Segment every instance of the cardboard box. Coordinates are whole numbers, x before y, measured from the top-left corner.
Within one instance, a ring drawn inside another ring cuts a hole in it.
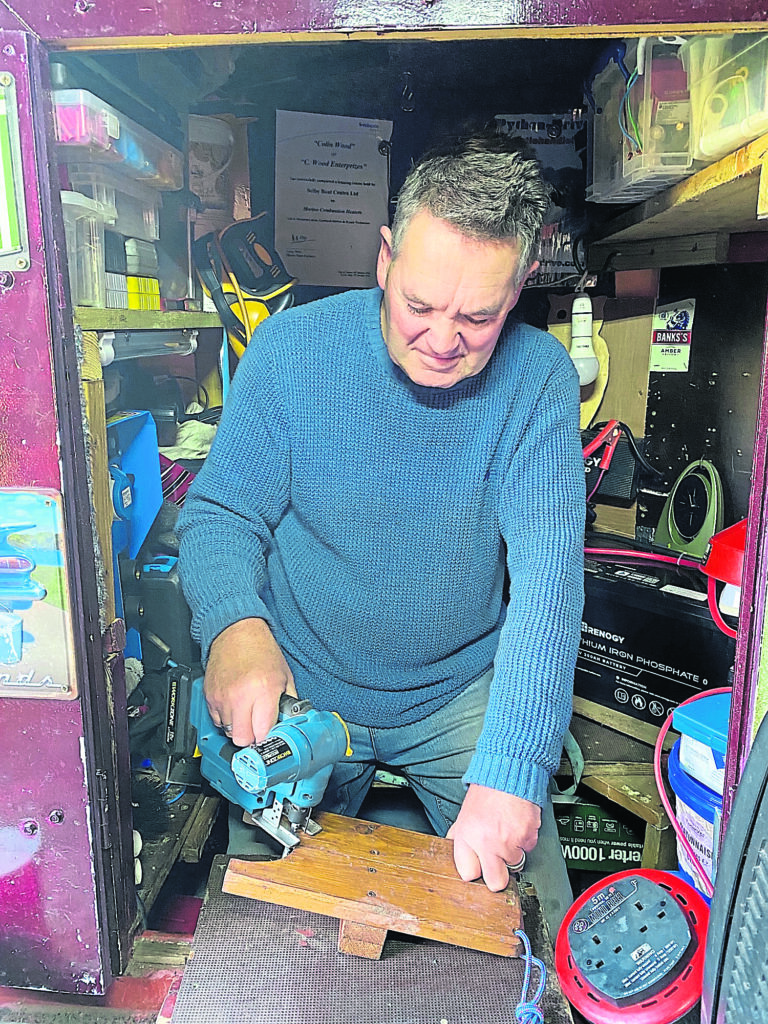
[[[568,869],[593,871],[608,874],[626,869],[641,862],[643,846],[641,824],[636,828],[621,821],[599,805],[574,796],[569,802],[556,802],[554,810],[564,858]]]
[[[695,570],[659,569],[647,562],[638,567],[586,560],[585,565],[585,604],[575,676],[575,707],[578,713],[599,721],[647,743],[655,743],[659,728],[681,701],[699,692],[727,685],[734,654],[734,640],[722,633],[713,621],[707,605],[704,577]]]

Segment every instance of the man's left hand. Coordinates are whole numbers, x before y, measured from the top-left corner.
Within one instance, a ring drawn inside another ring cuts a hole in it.
[[[541,820],[541,810],[538,805],[513,795],[472,783],[468,788],[459,815],[447,834],[454,844],[454,860],[458,874],[466,882],[482,877],[490,891],[501,891],[509,882],[509,865],[519,863],[523,853],[528,853],[536,847]]]

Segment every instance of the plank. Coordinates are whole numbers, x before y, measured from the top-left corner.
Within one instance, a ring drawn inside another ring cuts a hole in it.
[[[380,959],[387,934],[387,929],[369,926],[346,920],[340,920],[339,927],[338,948],[340,952],[372,959]]]
[[[223,892],[323,914],[370,929],[391,930],[505,956],[517,956],[521,944],[515,932],[523,924],[516,882],[512,881],[503,892],[491,893],[482,881],[465,883],[456,875],[450,840],[326,813],[316,818],[323,829],[317,836],[304,836],[299,847],[283,860],[268,862],[231,860],[223,884]]]
[[[635,772],[632,765],[625,765],[626,773],[617,775],[603,771],[598,775],[584,775],[581,782],[584,786],[606,797],[615,804],[624,808],[649,823],[657,827],[666,827],[669,823],[660,799],[653,774],[646,772]]]
[[[185,863],[196,863],[200,861],[203,849],[209,837],[216,819],[221,801],[218,796],[201,795],[195,804],[186,830],[184,842],[178,858]]]
[[[221,329],[221,321],[217,313],[207,313],[196,311],[170,311],[111,309],[103,309],[87,307],[77,307],[75,311],[75,320],[83,330],[103,331],[112,330],[149,330],[156,329],[169,330],[214,328]]]
[[[712,233],[768,230],[768,223],[765,219],[763,167],[768,153],[768,135],[764,135],[712,164],[707,166],[663,192],[653,196],[603,225],[598,240],[602,243],[688,236],[694,234],[704,235]]]

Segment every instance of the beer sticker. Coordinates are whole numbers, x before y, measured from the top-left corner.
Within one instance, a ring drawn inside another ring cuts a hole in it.
[[[652,339],[649,370],[659,372],[687,372],[689,368],[692,332],[695,307],[695,298],[657,307],[652,323]]]

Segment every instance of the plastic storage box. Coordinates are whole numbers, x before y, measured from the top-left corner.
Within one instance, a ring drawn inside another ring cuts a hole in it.
[[[53,90],[53,99],[59,160],[80,162],[91,160],[112,163],[127,175],[158,189],[177,190],[183,186],[183,165],[181,152],[123,115],[94,95],[84,90]]]
[[[158,191],[122,174],[105,164],[90,163],[86,164],[66,164],[65,169],[68,183],[71,188],[101,203],[104,210],[106,224],[115,232],[150,242],[159,239],[159,220],[160,198]]]
[[[725,765],[731,698],[729,694],[713,694],[676,709],[673,714],[673,728],[680,733],[679,759],[681,766],[687,774],[714,792],[722,795],[724,786]]]
[[[203,208],[231,210],[233,200],[232,187],[227,174],[234,147],[234,136],[228,124],[220,118],[190,114],[188,120],[189,150],[188,154],[189,188],[198,197]]]
[[[692,172],[690,137],[690,101],[685,68],[680,58],[679,44],[652,38],[645,38],[620,46],[603,58],[608,63],[592,78],[589,129],[590,134],[587,200],[605,203],[628,203],[642,200],[678,181]]]
[[[104,211],[99,203],[77,192],[61,191],[61,198],[64,220],[70,284],[72,301],[74,305],[104,308],[105,304],[104,221]]]
[[[768,131],[768,35],[732,35],[690,38],[681,48],[681,56],[688,74],[692,108],[693,157],[710,163]]]

